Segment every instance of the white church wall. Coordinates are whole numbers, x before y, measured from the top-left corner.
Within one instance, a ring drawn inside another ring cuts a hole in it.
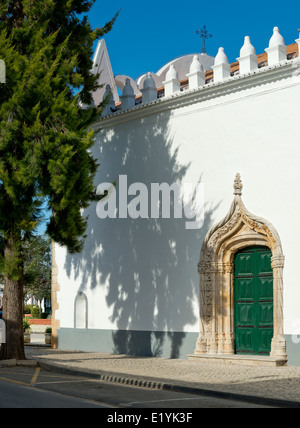
[[[114,350],[134,348],[120,346],[120,342],[133,340],[126,332],[148,332],[151,337],[147,345],[153,355],[160,355],[166,343],[171,354],[176,356],[193,352],[195,345],[194,340],[199,330],[199,277],[197,269],[202,242],[209,228],[226,216],[233,199],[232,185],[236,172],[240,172],[244,186],[242,198],[248,210],[270,221],[278,231],[286,260],[284,271],[284,309],[285,335],[293,335],[295,323],[300,319],[300,288],[298,284],[298,231],[296,226],[300,207],[297,185],[300,181],[300,152],[298,141],[300,133],[298,100],[300,95],[300,81],[296,74],[267,79],[267,71],[263,77],[254,77],[252,85],[244,86],[242,81],[222,92],[224,85],[212,86],[205,98],[198,94],[189,102],[183,103],[184,96],[159,103],[152,108],[132,110],[101,121],[102,130],[97,134],[93,154],[99,158],[100,166],[95,182],[97,186],[104,182],[112,183],[126,175],[129,186],[134,183],[143,183],[149,191],[152,183],[196,183],[200,180],[204,184],[205,198],[204,224],[200,229],[186,230],[186,219],[119,218],[120,212],[113,218],[99,219],[96,212],[97,204],[93,203],[84,215],[90,215],[86,243],[82,254],[74,256],[57,247],[58,281],[60,288],[58,295],[59,305],[56,317],[60,322],[62,344],[78,340],[74,329],[74,306],[77,294],[82,291],[87,296],[89,344],[85,343],[85,349],[94,349],[91,343],[95,339],[92,330],[100,337],[103,332],[98,348],[105,343]],[[116,185],[117,202],[120,190],[120,180]],[[67,332],[72,339],[66,342]],[[137,334],[136,342],[142,337]],[[128,196],[129,202],[135,196]]]
[[[297,223],[300,206],[300,198],[293,190],[295,185],[300,179],[299,165],[300,153],[297,144],[300,129],[296,101],[300,93],[300,85],[284,88],[279,83],[276,90],[274,85],[270,92],[233,100],[229,103],[226,99],[223,104],[207,110],[202,105],[201,116],[197,112],[187,115],[182,111],[173,129],[183,162],[187,161],[191,153],[194,160],[191,165],[190,174],[195,177],[201,171],[205,187],[206,202],[220,204],[213,216],[216,223],[227,214],[232,200],[231,184],[234,171],[240,172],[244,183],[244,192],[243,199],[246,206],[250,211],[267,219],[275,225],[281,238],[286,261],[284,273],[285,327],[286,334],[292,334],[294,321],[300,317],[299,299],[300,295],[298,284],[297,258],[297,230],[292,226]],[[185,138],[186,131],[189,130],[189,137]]]

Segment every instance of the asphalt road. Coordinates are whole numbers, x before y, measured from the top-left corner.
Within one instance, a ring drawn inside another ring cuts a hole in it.
[[[15,384],[10,382],[0,381],[0,409],[21,408],[32,408],[36,409],[41,408],[107,408],[107,405],[104,406],[95,402],[89,402],[89,401],[74,397],[70,397],[55,393]]]
[[[75,376],[66,375],[61,373],[50,372],[39,368],[14,367],[0,369],[0,408],[92,408],[113,409],[118,412],[124,409],[155,409],[150,415],[150,419],[157,418],[151,422],[169,422],[159,419],[164,417],[157,409],[174,409],[174,415],[180,409],[188,409],[180,416],[186,419],[188,413],[200,408],[246,408],[267,407],[248,403],[244,403],[238,400],[230,400],[178,392],[128,386]],[[116,417],[117,413],[110,410],[105,414]]]

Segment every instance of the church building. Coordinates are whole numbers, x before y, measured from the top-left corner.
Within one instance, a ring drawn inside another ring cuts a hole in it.
[[[98,193],[105,197],[81,213],[89,218],[84,249],[80,254],[69,254],[65,248],[53,243],[53,271],[52,298],[54,347],[62,349],[118,353],[135,355],[277,365],[300,365],[300,288],[298,268],[298,220],[300,212],[300,197],[297,189],[300,182],[300,106],[300,40],[287,44],[276,26],[264,52],[258,55],[249,37],[245,37],[235,63],[230,64],[223,47],[214,58],[204,53],[185,56],[169,62],[156,73],[146,73],[137,80],[125,75],[114,76],[105,41],[99,41],[94,58],[94,73],[101,71],[100,82],[104,85],[94,95],[95,105],[105,98],[107,103],[99,121],[94,124],[95,138],[93,154],[100,164],[95,181]]]

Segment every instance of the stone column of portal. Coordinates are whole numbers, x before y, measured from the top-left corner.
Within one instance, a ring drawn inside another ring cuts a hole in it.
[[[223,284],[224,284],[222,292],[223,308],[223,319],[224,341],[222,347],[222,353],[227,354],[235,354],[234,328],[234,319],[233,304],[234,306],[232,288],[234,272],[234,267],[233,263],[223,263]]]
[[[200,275],[200,329],[194,353],[197,354],[205,354],[207,351],[207,336],[209,333],[209,320],[211,319],[211,315],[210,311],[211,305],[209,307],[207,300],[207,292],[210,292],[210,283],[211,281],[209,275],[208,277],[209,265],[205,262],[200,262],[198,265],[198,271]]]
[[[271,351],[270,356],[275,357],[287,358],[286,347],[286,342],[284,338],[283,317],[283,278],[284,256],[281,255],[277,256],[273,256],[271,259],[271,264],[273,271],[273,277],[274,285],[273,283],[274,294],[273,298],[274,324],[274,333],[273,338],[271,344]]]

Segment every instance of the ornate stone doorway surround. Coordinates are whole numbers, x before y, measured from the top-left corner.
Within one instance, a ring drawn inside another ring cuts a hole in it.
[[[242,202],[242,185],[240,174],[237,174],[234,183],[234,199],[229,212],[223,220],[209,231],[202,246],[198,269],[200,276],[200,331],[195,350],[194,356],[203,354],[210,355],[233,355],[235,351],[234,324],[234,295],[233,291],[234,261],[234,256],[237,251],[250,246],[268,246],[272,252],[271,264],[273,269],[274,319],[274,334],[272,339],[270,357],[278,359],[287,360],[286,347],[283,330],[283,279],[284,257],[281,243],[278,233],[271,223],[249,212]]]

